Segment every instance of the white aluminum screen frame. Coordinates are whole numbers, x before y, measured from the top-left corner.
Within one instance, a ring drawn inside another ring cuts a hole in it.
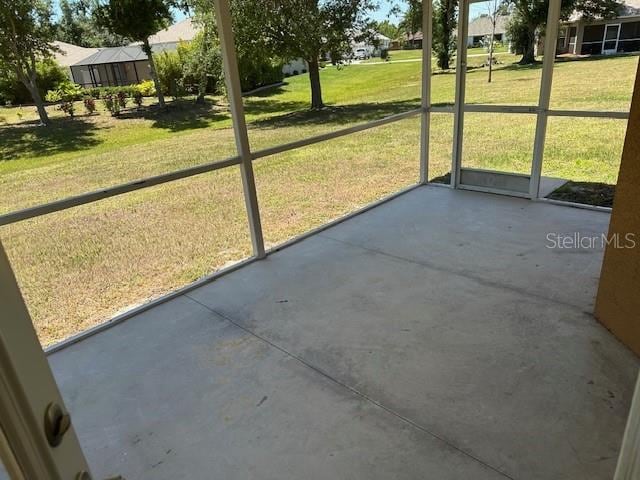
[[[528,198],[538,200],[547,121],[549,116],[561,116],[628,119],[628,112],[550,110],[549,105],[561,0],[550,0],[539,104],[535,107],[523,106],[469,105],[464,102],[466,67],[466,34],[470,0],[461,0],[460,21],[462,32],[458,40],[459,54],[456,67],[456,101],[453,107],[435,107],[431,105],[432,2],[423,9],[423,32],[422,99],[421,108],[407,111],[366,123],[259,151],[252,152],[250,148],[240,86],[231,19],[229,0],[214,0],[225,70],[225,77],[237,150],[237,155],[224,160],[179,170],[74,196],[5,214],[0,216],[0,226],[95,202],[103,199],[217,170],[236,166],[240,168],[254,256],[243,262],[127,312],[50,348],[46,352],[56,351],[112,326],[133,316],[278,250],[284,246],[265,251],[252,163],[262,158],[421,115],[419,183],[288,242],[286,246],[319,231],[428,182],[430,118],[432,111],[454,114],[454,137],[451,186],[458,188],[471,188],[460,184],[464,115],[466,111],[478,112],[536,114],[537,121]],[[25,327],[21,352],[7,349],[6,364],[20,365],[16,361],[29,352],[40,365],[37,374],[26,377],[16,376],[17,383],[9,392],[20,394],[33,385],[33,379],[37,377],[52,382],[46,390],[37,391],[24,407],[25,418],[35,418],[42,414],[42,403],[46,400],[62,401],[47,366],[29,316],[8,261],[1,261],[0,274],[6,279],[5,304],[17,306],[0,325],[0,338],[22,332],[15,324]],[[77,443],[76,435],[71,431],[66,449],[58,450],[58,458],[43,447],[39,455],[35,455],[36,450],[24,452],[20,459],[24,471],[40,471],[44,468],[50,469],[52,479],[60,472],[79,471],[87,467]],[[36,424],[19,431],[4,432],[12,449],[31,441],[41,442],[43,433]],[[0,420],[7,420],[6,409],[0,409]],[[6,259],[0,242],[0,257]],[[49,463],[43,467],[42,459]]]

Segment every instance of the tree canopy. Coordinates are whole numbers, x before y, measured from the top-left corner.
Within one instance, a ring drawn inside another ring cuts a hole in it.
[[[92,14],[92,6],[89,0],[60,0],[59,4],[60,8],[60,15],[56,27],[56,34],[57,40],[84,47],[111,47],[125,45],[132,41],[125,37],[111,33],[105,28],[97,24],[96,20]]]
[[[173,18],[171,8],[176,3],[163,0],[108,0],[96,4],[93,13],[99,26],[104,27],[112,33],[142,43],[142,48],[148,58],[152,77],[155,85],[159,103],[161,107],[165,106],[164,97],[157,73],[149,40],[150,37],[171,24]]]
[[[41,123],[47,125],[49,121],[37,84],[37,65],[39,60],[50,57],[54,49],[52,45],[55,29],[51,21],[52,13],[51,1],[46,0],[0,0],[0,63],[4,64],[6,69],[11,69],[30,93],[38,110]]]
[[[458,0],[435,0],[433,7],[432,30],[433,28],[432,48],[437,60],[438,67],[442,69],[449,69],[451,60],[456,48],[455,38],[454,34],[457,24],[457,16]],[[401,24],[408,33],[414,33],[422,30],[422,21],[423,9],[421,0],[407,0],[408,7],[404,14],[403,20]]]
[[[308,63],[311,89],[311,105],[314,110],[323,107],[319,70],[319,58],[326,55],[335,61],[341,61],[344,56],[350,53],[352,42],[370,36],[372,24],[369,14],[376,6],[371,0],[232,0],[232,9],[234,20],[234,28],[239,48],[246,49],[255,49],[288,60],[302,58]]]
[[[508,25],[508,34],[515,46],[517,51],[522,54],[521,64],[535,63],[535,47],[538,37],[544,35],[549,5],[549,0],[507,0],[506,3],[511,14],[511,19]],[[580,13],[584,19],[607,18],[615,16],[622,4],[615,0],[562,0],[561,7],[561,18],[566,20],[574,12]]]

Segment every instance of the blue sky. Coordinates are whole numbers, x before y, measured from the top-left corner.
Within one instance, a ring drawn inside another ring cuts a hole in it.
[[[378,21],[382,21],[388,19],[396,23],[400,20],[397,17],[389,18],[389,14],[392,7],[395,2],[392,0],[378,0],[379,4],[379,9],[372,15],[374,19]],[[180,12],[176,16],[177,21],[182,19],[186,16]]]
[[[389,0],[379,0],[380,8],[373,15],[374,19],[378,21],[389,19],[389,18],[389,13],[395,1]],[[176,21],[182,20],[185,16],[185,14],[181,12],[176,12],[175,17]],[[58,0],[53,0],[54,7],[57,14],[59,11],[59,4]],[[393,16],[390,20],[397,24],[399,18]]]
[[[374,19],[378,21],[389,20],[397,24],[400,19],[398,16],[390,16],[390,11],[395,3],[403,4],[402,0],[378,0],[379,4],[378,10],[372,15]],[[470,17],[474,18],[485,11],[486,7],[484,3],[471,4]],[[181,12],[176,12],[175,19],[177,21],[182,20],[185,16],[185,14]],[[58,0],[54,0],[54,5],[57,12],[58,10]]]

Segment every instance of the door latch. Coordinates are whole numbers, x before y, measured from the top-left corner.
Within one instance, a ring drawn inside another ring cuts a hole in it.
[[[46,437],[48,442],[51,447],[57,447],[61,443],[64,436],[71,426],[71,419],[69,414],[63,410],[59,404],[52,402],[47,407],[45,411],[44,422],[44,428]]]

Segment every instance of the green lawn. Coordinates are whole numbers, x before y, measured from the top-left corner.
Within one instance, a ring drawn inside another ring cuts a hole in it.
[[[238,168],[232,168],[137,192],[1,228],[0,235],[11,258],[41,339],[45,345],[102,321],[119,310],[174,289],[248,255],[250,250]],[[6,212],[71,195],[191,165],[223,159],[236,153],[228,110],[222,98],[211,98],[205,107],[196,107],[187,99],[172,103],[167,114],[148,106],[139,112],[133,110],[116,119],[104,114],[69,119],[52,110],[54,124],[46,130],[25,123],[36,118],[31,107],[0,109],[0,137],[0,212]],[[266,241],[272,246],[416,181],[418,170],[420,118],[411,119],[261,160],[254,164]],[[327,110],[317,113],[308,112],[308,75],[291,76],[284,87],[245,99],[252,149],[259,149],[419,107],[421,62],[352,65],[341,69],[328,67],[321,72]],[[543,174],[579,180],[615,183],[626,122],[621,120],[556,118],[550,119]],[[552,108],[628,110],[638,58],[633,56],[559,63],[554,74]],[[464,165],[525,172],[529,171],[535,119],[534,115],[467,114],[465,121]],[[466,100],[471,103],[536,104],[541,68],[513,66],[514,56],[502,54],[491,84],[487,84],[487,71],[470,60]],[[433,114],[430,142],[432,178],[448,172],[451,160],[452,114]],[[437,72],[432,78],[432,99],[435,104],[453,103],[455,74]]]
[[[420,60],[422,57],[422,50],[414,49],[412,50],[395,50],[389,51],[389,62],[398,61],[410,61]],[[468,48],[467,53],[470,57],[484,56],[489,55],[484,47],[471,47],[473,48]],[[376,63],[385,62],[379,57],[372,57],[372,58],[361,62],[364,63]],[[507,47],[503,46],[496,46],[494,52],[497,53],[502,54],[507,52]]]

